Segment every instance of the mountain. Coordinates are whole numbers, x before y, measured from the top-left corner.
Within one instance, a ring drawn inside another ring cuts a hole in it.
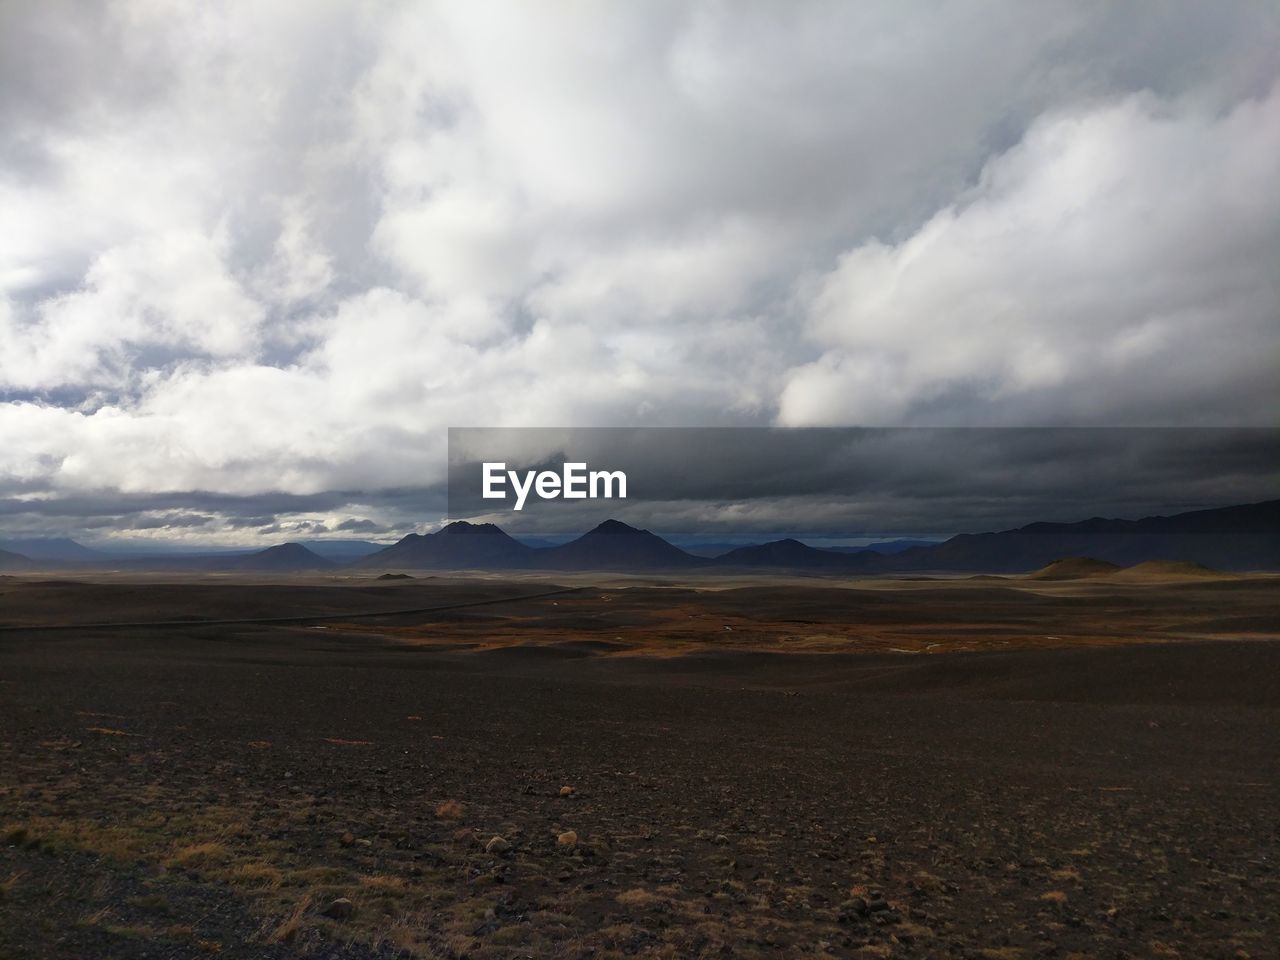
[[[0,540],[0,550],[15,552],[33,560],[41,560],[91,562],[103,558],[104,554],[86,547],[72,539],[66,538],[30,538],[32,539]]]
[[[409,534],[398,542],[356,562],[353,566],[361,568],[383,569],[390,568],[421,569],[523,569],[532,565],[535,551],[511,537],[494,524],[474,524],[457,520],[434,533],[425,535]]]
[[[298,541],[304,546],[321,557],[340,563],[349,562],[378,552],[386,548],[386,544],[381,544],[368,541],[349,539],[337,539],[335,540],[310,540]]]
[[[715,558],[717,565],[741,567],[764,567],[794,569],[852,570],[866,568],[869,564],[868,558],[861,553],[854,554],[815,548],[794,539],[790,538],[736,548]]]
[[[896,554],[915,547],[927,547],[937,545],[939,541],[933,540],[903,539],[896,539],[872,543],[862,546],[836,546],[827,548],[834,552],[849,553],[854,554],[868,551],[883,554]]]
[[[292,542],[265,549],[235,562],[233,569],[240,571],[285,572],[328,569],[334,567],[332,562],[318,555],[301,544]]]
[[[1137,581],[1152,580],[1163,582],[1171,579],[1194,580],[1210,580],[1220,578],[1223,574],[1195,562],[1150,560],[1122,570],[1115,575],[1115,579],[1127,581]]]
[[[649,531],[635,528],[616,520],[607,520],[579,538],[562,545],[537,551],[537,565],[544,568],[578,570],[647,570],[685,568],[706,565],[712,562],[689,554]]]
[[[887,569],[1017,572],[1037,569],[1063,557],[1089,557],[1126,567],[1149,560],[1187,561],[1222,570],[1280,569],[1280,500],[1259,503],[1132,520],[1093,518],[1075,523],[1033,523],[1017,529],[988,533],[959,535],[935,546],[909,549],[885,560]]]
[[[21,570],[33,568],[37,566],[32,560],[25,556],[20,554],[4,550],[0,550],[0,570]]]

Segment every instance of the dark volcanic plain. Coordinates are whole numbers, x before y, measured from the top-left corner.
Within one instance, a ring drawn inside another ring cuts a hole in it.
[[[1062,581],[999,578],[827,581],[759,577],[681,582],[597,577],[377,580],[361,577],[61,580],[0,578],[0,957],[663,957],[1266,958],[1279,944],[1280,578],[1151,575]]]

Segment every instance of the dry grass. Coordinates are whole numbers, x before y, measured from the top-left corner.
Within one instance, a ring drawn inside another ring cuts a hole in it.
[[[634,888],[617,895],[615,899],[621,905],[628,908],[639,910],[648,909],[667,903],[664,898],[644,888]]]
[[[451,799],[442,801],[438,804],[435,810],[436,819],[448,821],[458,821],[464,818],[466,812],[466,808],[461,802]]]
[[[290,913],[267,936],[267,942],[274,944],[287,944],[294,941],[304,926],[306,915],[312,904],[312,895],[308,893],[304,895],[296,901]]]
[[[234,885],[264,888],[274,888],[281,885],[284,875],[280,869],[268,863],[262,862],[249,862],[236,864],[229,869],[225,875],[227,880]]]
[[[158,894],[150,894],[142,896],[132,897],[125,901],[134,908],[158,915],[169,915],[173,913],[173,906],[166,898]]]
[[[78,850],[119,862],[126,862],[143,858],[155,848],[155,839],[134,827],[126,825],[102,825],[92,820],[61,820],[54,818],[38,818],[31,821],[25,829],[26,833],[25,846],[41,846],[51,851],[61,848]]]
[[[374,891],[386,894],[403,894],[407,887],[406,881],[401,877],[389,874],[359,876],[358,881],[360,885]]]
[[[168,860],[166,865],[188,867],[224,863],[229,859],[230,853],[223,844],[216,842],[204,842],[179,847]]]

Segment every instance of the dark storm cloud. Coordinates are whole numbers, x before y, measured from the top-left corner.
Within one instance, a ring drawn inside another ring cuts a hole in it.
[[[1077,520],[1099,515],[1133,517],[1269,499],[1280,486],[1280,431],[1256,428],[1152,429],[1075,428],[673,429],[522,430],[455,430],[451,432],[450,516],[492,519],[507,528],[528,532],[567,532],[612,515],[679,533],[756,532],[851,536],[979,531],[1039,520]],[[522,511],[514,511],[514,494],[503,502],[482,498],[482,462],[505,461],[508,470],[560,470],[564,461],[587,463],[588,470],[621,470],[627,474],[627,500],[570,501],[530,496]]]

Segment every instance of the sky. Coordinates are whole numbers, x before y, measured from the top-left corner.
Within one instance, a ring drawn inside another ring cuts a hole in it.
[[[0,3],[0,535],[252,546],[319,536],[389,539],[442,521],[449,426],[1276,426],[1280,402],[1280,7],[1268,2],[798,2],[302,3],[19,2]]]

